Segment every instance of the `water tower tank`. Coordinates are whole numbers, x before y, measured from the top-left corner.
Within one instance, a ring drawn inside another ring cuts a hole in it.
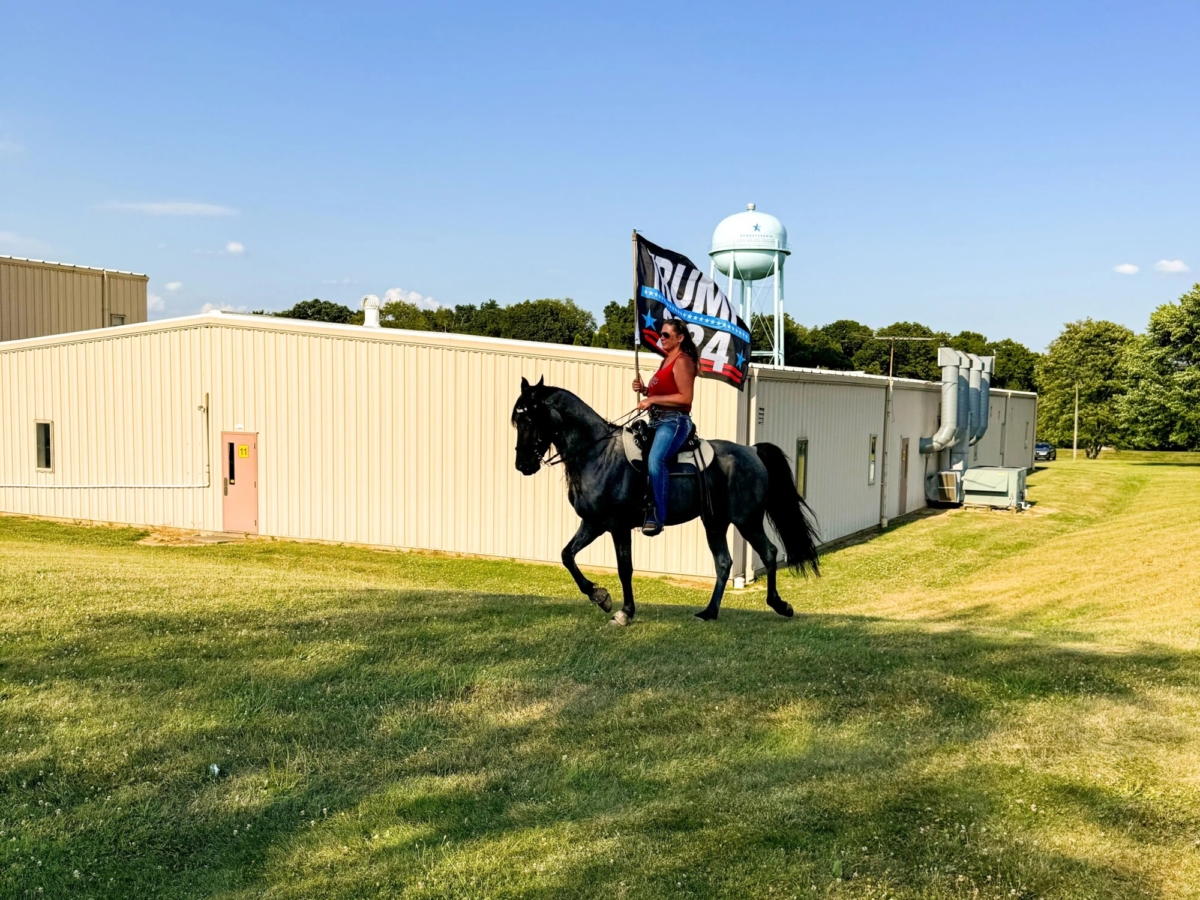
[[[747,281],[757,281],[773,274],[777,252],[781,269],[786,256],[790,253],[786,229],[780,220],[774,216],[757,211],[754,204],[749,204],[746,210],[727,217],[720,222],[714,230],[710,255],[716,267],[722,274],[729,275],[731,265],[735,267],[734,278]]]

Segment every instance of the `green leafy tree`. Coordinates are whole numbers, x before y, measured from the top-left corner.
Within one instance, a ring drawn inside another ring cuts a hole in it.
[[[810,344],[823,361],[818,365],[831,369],[850,370],[855,368],[854,359],[865,343],[869,342],[874,332],[872,328],[856,321],[842,319],[811,330]]]
[[[993,387],[1007,390],[1036,391],[1036,368],[1040,355],[1021,344],[1010,339],[987,343],[984,355],[995,356],[994,371],[991,383]]]
[[[987,351],[988,343],[987,338],[981,333],[970,331],[963,331],[949,339],[947,346],[965,353],[971,353],[981,356],[989,355]]]
[[[1039,436],[1060,445],[1070,445],[1072,441],[1076,385],[1079,390],[1079,439],[1089,459],[1098,456],[1102,447],[1117,442],[1121,432],[1119,400],[1126,390],[1126,354],[1135,337],[1128,328],[1108,321],[1089,319],[1067,324],[1038,363],[1036,377],[1039,388],[1038,421]]]
[[[877,336],[918,337],[933,338],[929,341],[904,341],[895,343],[894,376],[934,381],[941,379],[941,371],[937,363],[937,347],[949,345],[949,335],[943,332],[936,332],[923,324],[911,322],[898,322],[877,331]],[[853,359],[854,367],[868,373],[887,375],[889,363],[890,343],[885,340],[868,340],[863,343]]]
[[[488,299],[477,308],[473,305],[457,305],[454,309],[457,330],[464,333],[493,337],[503,337],[505,329],[505,308],[493,299]]]
[[[380,311],[380,323],[382,327],[424,331],[433,330],[433,322],[427,311],[421,309],[415,305],[404,301],[394,301],[383,305]]]
[[[332,302],[315,299],[298,302],[292,308],[269,314],[277,317],[344,324],[361,322],[363,317],[361,312],[356,313],[346,306]]]
[[[1152,313],[1146,333],[1136,338],[1130,345],[1126,359],[1128,391],[1116,401],[1129,445],[1139,449],[1188,450],[1200,449],[1200,282],[1176,302],[1162,305]]]
[[[633,299],[623,303],[614,301],[607,304],[604,309],[604,322],[597,331],[593,339],[593,346],[614,349],[634,350],[634,334],[636,314]]]
[[[520,340],[536,341],[550,343],[591,345],[596,329],[595,320],[591,313],[578,307],[571,298],[529,300],[510,305],[505,311],[502,337]]]

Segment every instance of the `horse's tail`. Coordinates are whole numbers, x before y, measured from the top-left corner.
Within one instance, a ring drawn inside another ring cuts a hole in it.
[[[817,545],[819,537],[811,510],[797,491],[787,457],[777,445],[763,442],[753,446],[768,471],[766,514],[783,543],[788,565],[795,573],[806,574],[809,569],[816,575],[820,575]]]

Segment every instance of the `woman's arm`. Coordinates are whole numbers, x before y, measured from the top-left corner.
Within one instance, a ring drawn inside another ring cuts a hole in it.
[[[690,357],[681,354],[675,363],[673,371],[678,393],[667,395],[657,395],[653,397],[648,397],[639,402],[638,408],[643,410],[655,406],[666,408],[686,408],[692,406],[694,394],[694,384],[696,376],[696,368]]]

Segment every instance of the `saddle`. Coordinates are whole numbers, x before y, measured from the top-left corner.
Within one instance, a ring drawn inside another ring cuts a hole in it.
[[[711,466],[715,455],[712,445],[707,441],[699,438],[693,425],[692,429],[677,455],[667,464],[671,476],[696,476]],[[627,460],[636,471],[644,474],[646,469],[644,460],[653,439],[653,429],[645,420],[638,420],[625,427],[622,433],[623,447]]]

